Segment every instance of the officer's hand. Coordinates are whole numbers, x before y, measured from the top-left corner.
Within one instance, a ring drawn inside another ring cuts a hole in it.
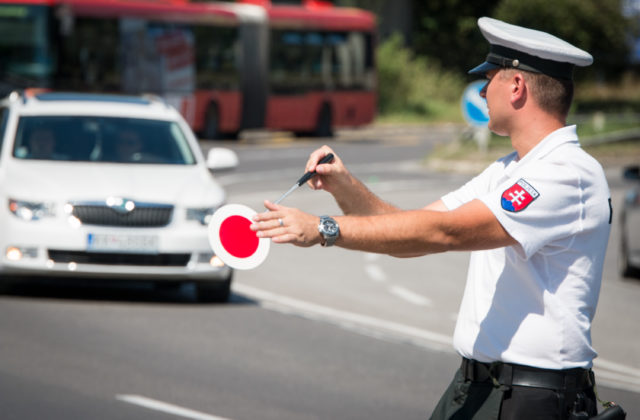
[[[320,148],[312,152],[306,165],[306,171],[316,171],[317,175],[311,178],[307,183],[312,189],[316,190],[323,189],[331,193],[335,193],[337,189],[348,185],[349,181],[350,175],[340,158],[329,146],[325,145]],[[329,153],[335,154],[332,162],[318,165],[318,162]]]
[[[270,211],[256,214],[253,218],[253,223],[249,228],[255,232],[259,238],[271,238],[274,243],[291,243],[298,246],[307,247],[320,243],[321,238],[318,229],[319,217],[303,212],[297,209],[274,204],[269,201],[264,201],[265,207]]]

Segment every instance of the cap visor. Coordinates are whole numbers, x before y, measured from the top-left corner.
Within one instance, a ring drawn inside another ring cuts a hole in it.
[[[487,62],[485,62],[481,64],[468,71],[468,74],[475,74],[482,75],[484,76],[488,71],[499,68],[500,67],[499,65]]]

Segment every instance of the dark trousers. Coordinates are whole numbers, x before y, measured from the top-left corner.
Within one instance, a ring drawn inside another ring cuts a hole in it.
[[[567,420],[578,413],[582,413],[587,418],[597,414],[596,400],[592,386],[579,389],[572,389],[562,390],[500,383],[498,375],[472,380],[461,368],[457,371],[453,380],[439,402],[431,416],[432,420],[534,420]]]

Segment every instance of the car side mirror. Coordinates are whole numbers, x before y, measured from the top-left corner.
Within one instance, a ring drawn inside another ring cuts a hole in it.
[[[239,162],[237,154],[233,150],[219,147],[215,147],[210,149],[207,155],[207,166],[210,170],[217,171],[229,170],[233,169],[237,167]]]
[[[629,180],[640,180],[640,166],[635,165],[637,166],[629,166],[624,168],[623,171],[623,178]]]

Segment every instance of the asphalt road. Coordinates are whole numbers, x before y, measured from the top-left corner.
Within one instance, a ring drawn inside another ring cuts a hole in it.
[[[453,253],[406,260],[335,249],[302,249],[289,246],[272,246],[268,260],[256,270],[236,272],[232,302],[220,306],[195,303],[193,288],[186,286],[178,290],[155,290],[145,284],[97,283],[42,283],[14,286],[0,297],[0,403],[2,419],[249,419],[425,419],[448,383],[459,361],[449,345],[463,289],[468,253]],[[331,143],[350,168],[376,192],[402,207],[420,207],[463,182],[469,175],[432,173],[420,162],[437,141],[446,141],[456,132],[454,127],[408,129],[364,130],[343,133]],[[619,280],[615,267],[617,230],[614,226],[593,337],[600,356],[595,370],[600,380],[600,397],[620,402],[634,419],[640,416],[640,340],[637,327],[640,281]],[[309,152],[322,143],[314,140],[296,140],[258,133],[242,142],[225,144],[239,152],[240,167],[218,177],[228,190],[228,202],[244,203],[260,211],[262,199],[277,199],[300,175]],[[318,214],[338,212],[326,193],[301,188],[282,202]],[[608,169],[614,202],[620,200],[624,187],[619,178],[619,168]]]

